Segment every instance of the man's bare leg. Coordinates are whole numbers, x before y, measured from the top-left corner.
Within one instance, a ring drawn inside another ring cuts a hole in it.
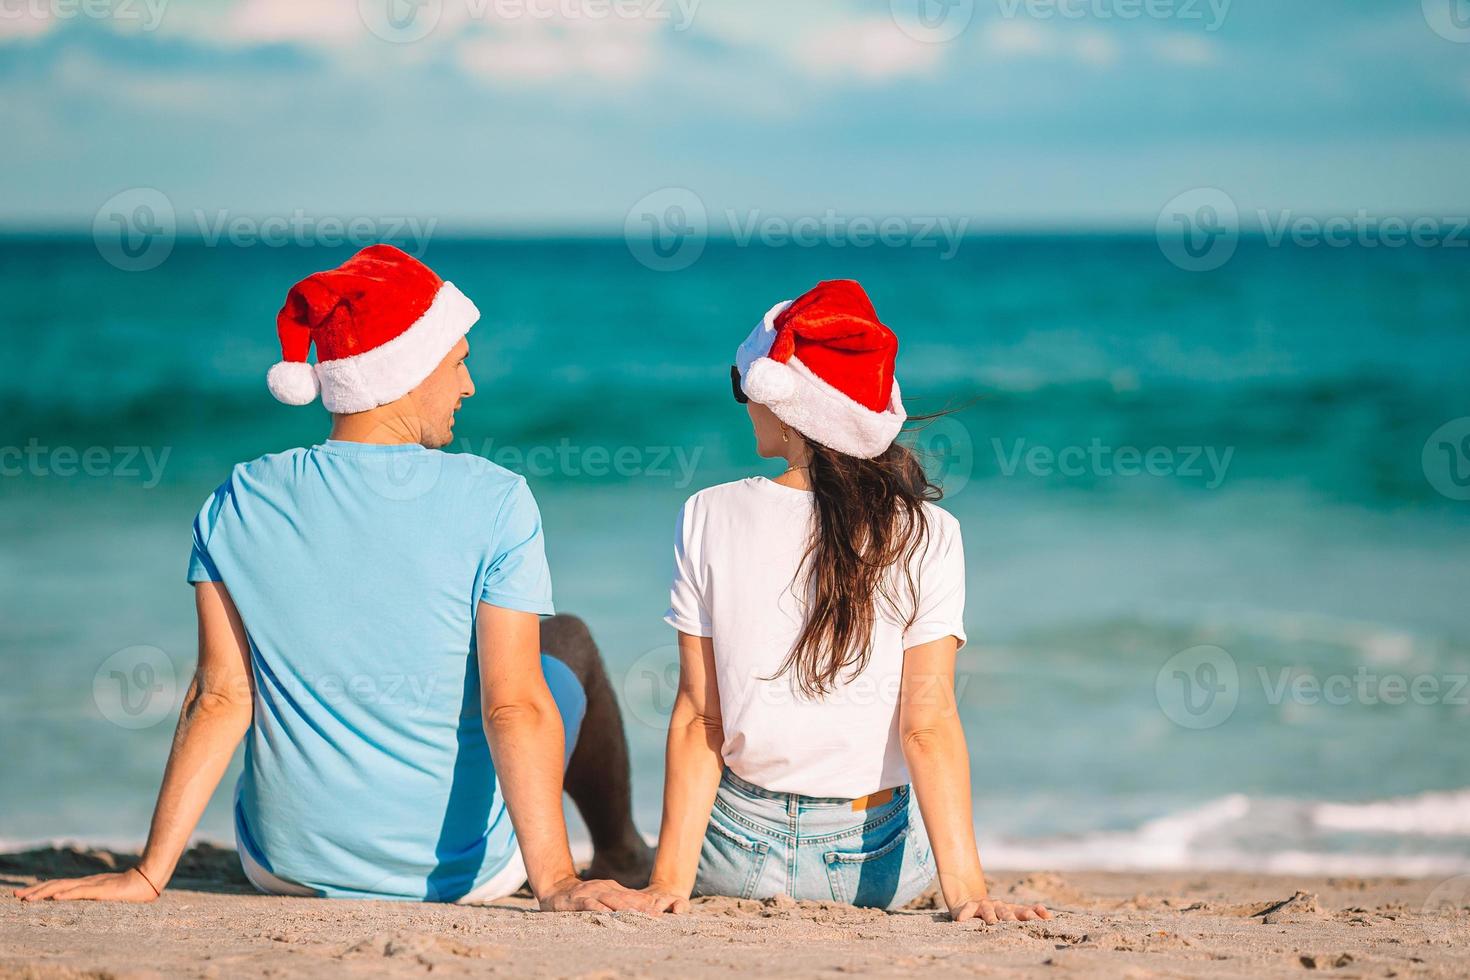
[[[653,851],[637,832],[632,815],[629,755],[619,707],[599,651],[585,622],[576,616],[562,614],[541,621],[542,651],[567,665],[581,683],[587,698],[586,714],[565,775],[565,790],[571,797],[588,828],[595,850],[588,877],[612,879],[628,887],[644,887],[651,871]]]

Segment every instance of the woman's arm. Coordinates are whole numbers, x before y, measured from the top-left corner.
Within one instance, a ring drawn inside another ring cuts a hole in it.
[[[954,670],[958,643],[952,636],[907,649],[905,655],[900,704],[900,730],[903,750],[937,864],[941,890],[954,921],[964,921],[977,915],[987,922],[1052,917],[1042,905],[1016,905],[990,900],[975,841],[968,751],[954,696]]]
[[[199,583],[195,589],[199,634],[199,658],[194,678],[186,694],[142,859],[137,867],[124,872],[48,881],[14,892],[24,900],[102,900],[148,902],[155,899],[171,877],[178,860],[253,718],[253,678],[250,670],[248,638],[234,605],[223,583]]]
[[[663,815],[656,859],[648,891],[677,898],[673,911],[683,911],[694,887],[702,845],[723,770],[721,751],[724,736],[711,639],[679,632],[680,680],[671,718],[667,744]]]

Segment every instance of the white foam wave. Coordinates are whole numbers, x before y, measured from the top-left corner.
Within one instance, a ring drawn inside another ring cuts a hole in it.
[[[1311,815],[1315,825],[1323,829],[1364,833],[1381,833],[1432,836],[1470,836],[1470,789],[1451,792],[1427,793],[1416,796],[1355,804],[1321,803],[1313,807]]]
[[[982,854],[987,864],[996,868],[1122,871],[1236,871],[1267,874],[1439,877],[1470,873],[1470,846],[1443,847],[1444,837],[1470,836],[1470,791],[1464,790],[1355,804],[1253,798],[1234,794],[1141,823],[1131,830],[1098,832],[1063,837],[1028,839],[982,836]],[[1352,841],[1352,834],[1371,835],[1371,839]]]

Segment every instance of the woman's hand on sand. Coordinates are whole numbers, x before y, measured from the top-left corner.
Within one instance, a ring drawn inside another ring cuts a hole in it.
[[[23,901],[51,900],[56,901],[70,901],[79,900],[147,903],[155,900],[159,895],[136,868],[121,873],[107,873],[77,878],[54,879],[13,891],[14,895]]]
[[[654,907],[652,911],[656,914],[666,913],[673,914],[684,914],[690,911],[690,900],[687,894],[680,894],[656,882],[651,882],[642,892],[652,900]]]
[[[1051,919],[1053,914],[1041,904],[1027,905],[1015,904],[987,899],[961,902],[951,909],[951,917],[956,922],[963,922],[976,917],[991,925],[1007,921],[1028,921],[1036,919]]]

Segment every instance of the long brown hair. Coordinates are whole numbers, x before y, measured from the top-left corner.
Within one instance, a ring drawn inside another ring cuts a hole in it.
[[[808,478],[816,501],[810,543],[793,584],[804,586],[805,622],[794,645],[775,678],[790,672],[803,696],[820,697],[832,691],[846,671],[851,678],[866,669],[878,603],[882,603],[897,620],[912,624],[918,594],[911,559],[924,548],[930,531],[923,503],[942,499],[942,489],[931,481],[913,450],[896,442],[875,459],[860,459],[811,442]],[[896,576],[888,574],[893,568],[901,569],[905,595],[898,595]]]

